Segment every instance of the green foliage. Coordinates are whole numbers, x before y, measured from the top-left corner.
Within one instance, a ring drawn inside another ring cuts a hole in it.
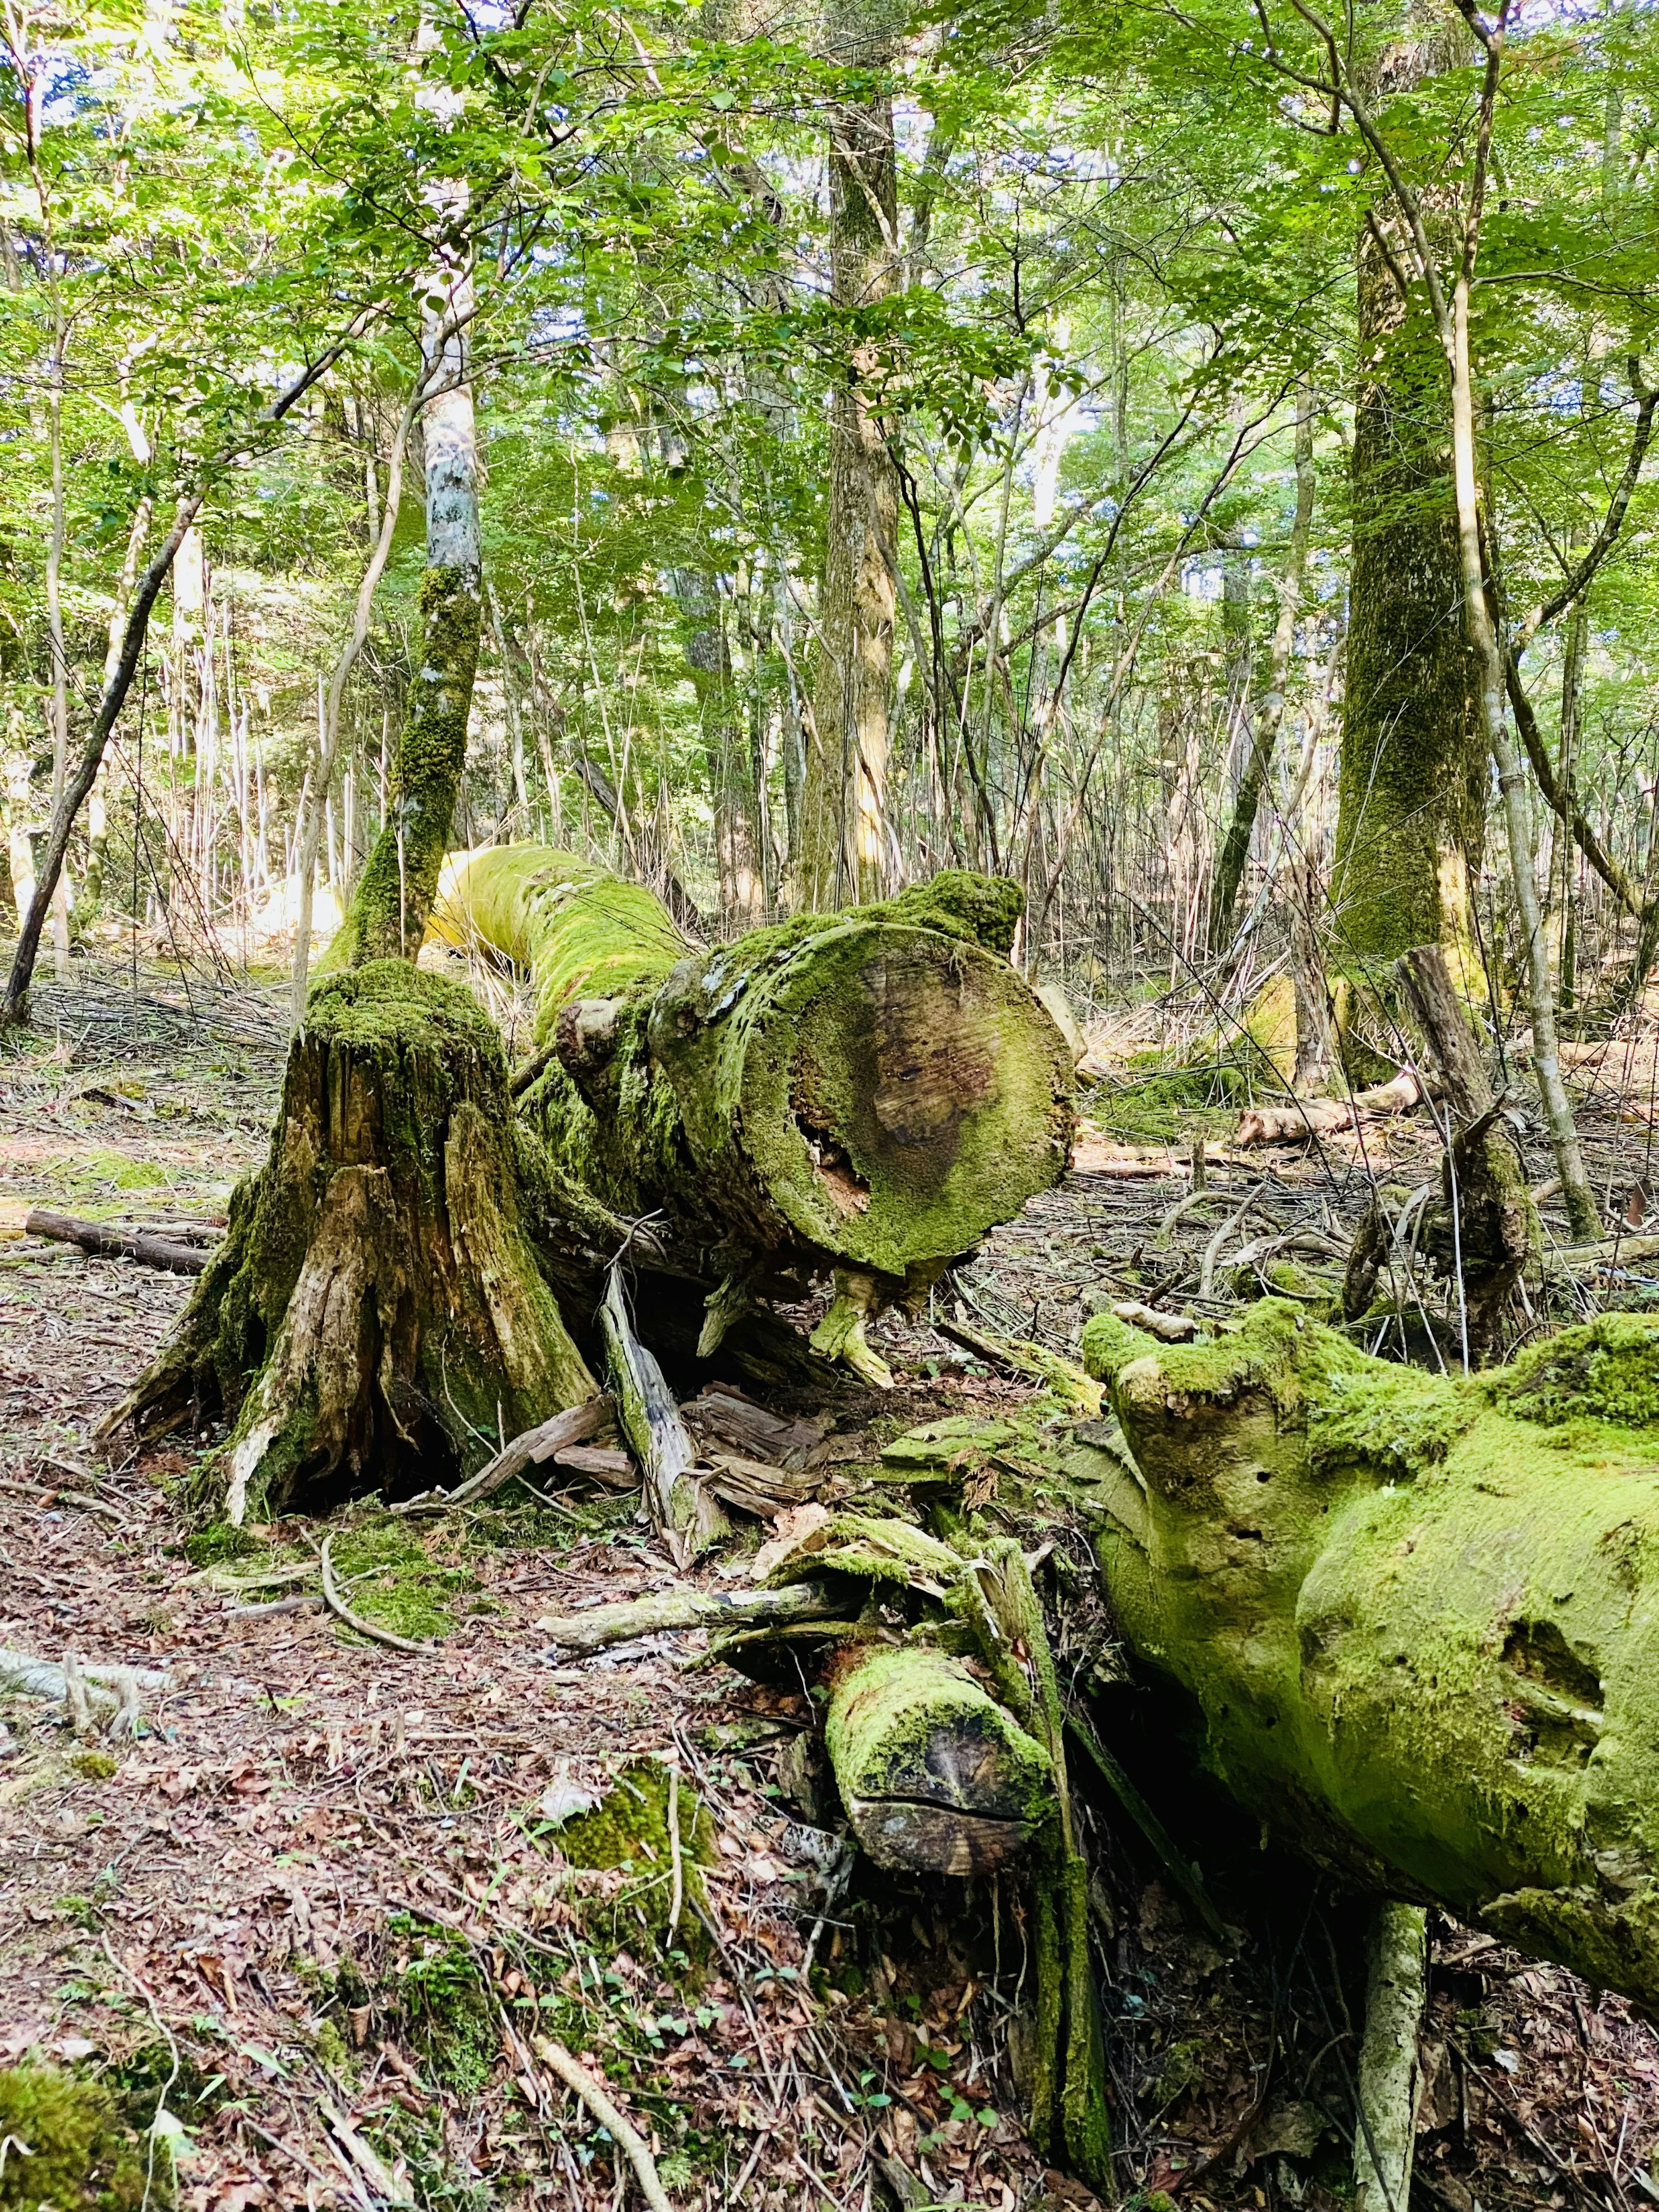
[[[411,2043],[421,2051],[436,2078],[462,2097],[474,2097],[488,2078],[499,2051],[501,2033],[493,2003],[469,1947],[462,1939],[397,1913],[387,1923],[392,1933],[408,1946],[407,1956],[393,1975],[392,1986],[404,2017]]]

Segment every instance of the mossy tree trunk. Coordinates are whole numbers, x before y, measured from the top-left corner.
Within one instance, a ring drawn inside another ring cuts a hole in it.
[[[1464,1382],[1376,1362],[1284,1301],[1266,1300],[1219,1341],[1172,1349],[1103,1316],[1085,1333],[1088,1364],[1109,1381],[1133,1468],[1079,1446],[1076,1472],[1097,1474],[1109,1517],[1099,1547],[1118,1621],[1134,1651],[1191,1696],[1203,1759],[1233,1795],[1289,1845],[1378,1893],[1443,1908],[1652,2007],[1659,1987],[1659,1326],[1613,1315],[1528,1347],[1512,1365]]]
[[[1352,530],[1349,630],[1332,906],[1334,935],[1340,957],[1387,959],[1426,941],[1465,949],[1469,942],[1468,878],[1482,852],[1487,751],[1478,706],[1478,674],[1465,633],[1456,504],[1444,399],[1444,364],[1420,285],[1402,300],[1375,238],[1362,234],[1358,260],[1358,368],[1351,475]],[[1373,99],[1408,90],[1462,58],[1460,33],[1408,24],[1389,57],[1388,80],[1369,88]]]
[[[542,1067],[520,1102],[556,1170],[618,1216],[655,1218],[691,1269],[720,1279],[720,1312],[731,1317],[783,1270],[838,1271],[837,1351],[861,1348],[863,1319],[896,1298],[920,1296],[948,1263],[1064,1172],[1073,1120],[1071,1059],[1058,1029],[1007,959],[1021,896],[1015,884],[949,872],[882,904],[757,931],[711,954],[690,948],[653,895],[572,856],[524,845],[456,857],[434,927],[455,942],[481,942],[534,970]]]
[[[596,1391],[539,1269],[520,1214],[520,1191],[538,1176],[533,1151],[512,1116],[501,1039],[468,991],[398,962],[384,960],[319,986],[291,1053],[268,1164],[236,1192],[229,1230],[162,1353],[116,1415],[152,1432],[190,1414],[224,1413],[234,1425],[222,1459],[226,1516],[235,1523],[376,1485],[388,1492],[445,1484],[476,1469],[508,1438]]]

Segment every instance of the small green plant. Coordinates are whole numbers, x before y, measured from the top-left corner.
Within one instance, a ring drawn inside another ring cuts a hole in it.
[[[117,1772],[118,1762],[109,1753],[94,1748],[82,1748],[71,1754],[68,1764],[85,1778],[91,1781],[101,1781],[111,1778]]]
[[[490,2075],[499,2045],[500,2033],[494,2006],[468,1946],[451,1935],[423,1929],[409,1915],[393,1915],[388,1923],[392,1932],[410,1944],[410,1956],[395,1977],[395,1986],[411,2043],[422,2053],[437,2078],[463,2095],[475,2094]]]

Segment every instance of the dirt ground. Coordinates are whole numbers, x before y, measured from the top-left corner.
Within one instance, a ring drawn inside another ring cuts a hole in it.
[[[162,1670],[135,1736],[75,1735],[59,1704],[0,1699],[0,2044],[7,2058],[40,2052],[104,2083],[122,2115],[177,2157],[179,2202],[197,2212],[255,2206],[617,2207],[640,2200],[615,2144],[537,2053],[549,2035],[583,2058],[646,2138],[677,2207],[1060,2206],[1095,2201],[1034,2158],[1019,2130],[1019,2008],[1027,1966],[1018,1887],[878,1881],[803,1814],[789,1748],[809,1719],[805,1699],[704,1662],[700,1633],[649,1638],[579,1665],[560,1656],[538,1620],[674,1579],[627,1496],[572,1481],[436,1522],[392,1523],[368,1502],[335,1525],[357,1606],[429,1649],[404,1654],[353,1638],[314,1597],[315,1524],[285,1521],[239,1557],[184,1502],[209,1437],[177,1434],[142,1461],[100,1458],[90,1432],[163,1340],[190,1282],[26,1235],[29,1206],[210,1234],[237,1179],[263,1156],[283,1068],[282,989],[88,963],[37,990],[33,1027],[0,1057],[0,1644],[42,1658]],[[1337,2207],[1349,2195],[1360,1907],[1272,1851],[1176,1770],[1156,1692],[1118,1683],[1097,1708],[1116,1749],[1208,1884],[1229,1935],[1207,1935],[1139,1832],[1079,1784],[1097,1875],[1094,1892],[1122,2204]],[[1659,2200],[1659,2041],[1626,2003],[1438,1920],[1416,2202],[1466,2212]],[[1213,1158],[1205,1199],[1170,1221],[1191,1176],[1161,1153],[1133,1085],[1091,1094],[1096,1143],[1064,1188],[1029,1208],[936,1295],[933,1320],[1073,1347],[1090,1304],[1127,1295],[1191,1304],[1211,1246],[1211,1304],[1234,1296],[1230,1253],[1262,1228],[1300,1226],[1339,1249],[1376,1180],[1424,1180],[1437,1151],[1417,1115],[1319,1148]],[[830,1406],[839,1465],[936,1412],[1006,1408],[1030,1394],[939,1328],[886,1321],[881,1334],[900,1382],[890,1400],[847,1385]],[[581,1871],[550,1843],[561,1816],[623,1778],[656,1805],[671,1768],[687,1869],[681,1917],[667,1926],[661,1875]],[[1653,1124],[1613,1073],[1584,1113],[1593,1170],[1632,1229],[1644,1218]],[[1060,1614],[1089,1603],[1087,1549],[1059,1531],[1049,1593]],[[1556,1299],[1659,1297],[1659,1284],[1618,1269]],[[1237,1115],[1178,1115],[1177,1156]]]

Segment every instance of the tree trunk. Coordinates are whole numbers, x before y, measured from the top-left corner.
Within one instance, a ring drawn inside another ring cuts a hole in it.
[[[442,302],[424,307],[424,380],[429,393],[422,418],[426,494],[427,563],[420,591],[422,637],[387,796],[386,819],[365,866],[342,934],[343,957],[352,967],[382,958],[415,959],[420,949],[449,839],[465,763],[467,733],[483,624],[476,426],[465,334],[472,306],[471,277],[463,261],[447,253],[434,281],[444,287]],[[459,226],[468,220],[464,187],[441,186],[444,205]]]
[[[620,1216],[663,1216],[669,1237],[736,1286],[759,1267],[840,1268],[872,1279],[878,1304],[921,1288],[1064,1170],[1073,1118],[1071,1059],[1057,1028],[1006,959],[1020,896],[1014,884],[952,872],[872,908],[796,921],[707,954],[689,946],[654,896],[573,856],[523,845],[456,856],[434,924],[453,942],[482,942],[534,972],[538,1041],[547,1058],[520,1102],[558,1171]]]
[[[388,960],[319,985],[292,1048],[268,1164],[235,1193],[228,1231],[164,1351],[112,1418],[154,1432],[187,1415],[223,1412],[234,1424],[221,1461],[227,1517],[237,1523],[376,1485],[389,1495],[456,1481],[484,1462],[511,1437],[594,1395],[595,1385],[566,1330],[520,1221],[520,1191],[536,1174],[514,1122],[501,1040],[470,992]]]
[[[1255,717],[1247,760],[1236,797],[1233,812],[1217,862],[1210,921],[1210,950],[1224,951],[1233,933],[1235,910],[1246,866],[1261,795],[1268,786],[1273,754],[1282,723],[1313,512],[1315,486],[1311,401],[1305,391],[1299,396],[1295,433],[1296,501],[1288,554],[1279,590],[1279,605],[1271,651],[1267,692]],[[1249,673],[1248,599],[1245,606],[1245,683]]]
[[[1110,1386],[1133,1469],[1080,1445],[1073,1469],[1101,1478],[1109,1523],[1099,1547],[1117,1619],[1133,1651],[1188,1692],[1200,1724],[1200,1756],[1232,1794],[1291,1846],[1373,1892],[1446,1910],[1650,2006],[1659,2001],[1659,1678],[1654,1561],[1659,1552],[1659,1327],[1614,1314],[1528,1347],[1512,1365],[1465,1382],[1374,1361],[1285,1301],[1264,1300],[1219,1341],[1171,1348],[1104,1316],[1089,1323],[1085,1357]]]
[[[1374,239],[1360,243],[1358,286],[1359,362],[1351,474],[1352,524],[1350,623],[1332,905],[1335,940],[1340,954],[1387,959],[1426,941],[1464,948],[1469,940],[1468,879],[1481,854],[1486,747],[1478,708],[1478,676],[1464,629],[1456,505],[1443,398],[1444,367],[1419,286],[1403,301]],[[1419,28],[1409,33],[1392,57],[1389,91],[1408,90],[1453,61],[1450,52]]]
[[[873,344],[854,345],[830,403],[830,476],[825,564],[818,618],[819,647],[807,749],[798,873],[802,904],[818,912],[881,896],[888,874],[885,797],[896,585],[897,478],[870,384],[879,365]],[[891,94],[884,87],[871,98],[832,105],[830,169],[833,300],[843,310],[865,309],[894,292],[900,280],[896,155]],[[893,37],[878,0],[836,0],[826,30],[829,51],[838,65],[882,74],[891,60]]]

